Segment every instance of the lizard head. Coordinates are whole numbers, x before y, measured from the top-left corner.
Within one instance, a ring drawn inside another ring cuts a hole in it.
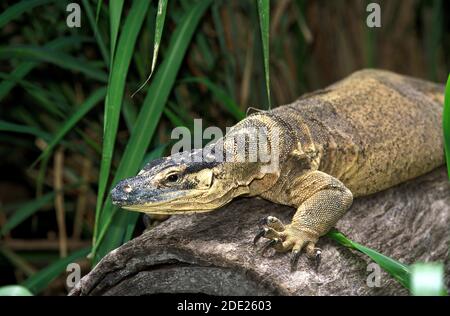
[[[255,174],[251,167],[221,162],[191,159],[199,151],[194,151],[187,155],[189,159],[181,157],[182,153],[155,160],[149,163],[139,172],[137,176],[125,179],[119,182],[111,192],[112,203],[125,209],[155,214],[172,214],[192,212],[205,212],[219,207],[226,204],[237,196],[249,193],[249,185],[253,179]]]

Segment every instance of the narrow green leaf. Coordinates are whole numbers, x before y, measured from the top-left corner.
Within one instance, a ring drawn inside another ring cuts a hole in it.
[[[23,272],[28,276],[30,276],[36,272],[34,267],[29,264],[24,258],[16,253],[5,246],[0,246],[0,253],[16,268]]]
[[[106,92],[106,88],[101,88],[96,91],[87,99],[79,106],[77,107],[75,112],[64,122],[48,145],[45,149],[32,165],[33,166],[43,158],[51,153],[53,149],[70,130],[96,105],[105,97]]]
[[[168,106],[167,105],[164,109],[164,113],[167,118],[169,119],[173,126],[178,127],[184,126],[187,127],[187,125],[180,117],[170,110]]]
[[[124,0],[116,0],[114,1],[110,1],[109,3],[110,25],[110,59],[112,63],[114,59],[114,57],[117,37],[119,32],[120,21],[124,3]]]
[[[43,131],[31,126],[22,125],[8,122],[1,120],[0,121],[0,131],[11,132],[29,134],[42,138],[47,141],[51,139],[51,135]]]
[[[132,131],[137,118],[137,107],[126,99],[125,99],[123,103],[122,111],[124,118],[125,122],[130,133]]]
[[[3,236],[21,223],[43,207],[51,201],[55,197],[53,192],[45,195],[37,199],[32,201],[25,204],[14,212],[13,214],[1,228],[0,231],[0,237]]]
[[[182,123],[180,124],[173,122],[169,116],[167,117],[170,119],[174,126],[184,126],[188,128],[189,130],[193,131],[194,126],[194,122],[193,118],[184,107],[178,105],[171,101],[170,100],[165,108],[166,109],[167,109],[175,115],[177,116],[178,120],[182,120]],[[167,113],[169,112],[164,112]]]
[[[157,58],[160,45],[161,38],[162,36],[167,6],[167,0],[158,0],[158,7],[156,19],[154,42],[153,56],[152,61],[150,73],[148,77],[144,83],[137,89],[135,93],[133,93],[132,97],[138,92],[147,84],[151,77],[155,68]]]
[[[157,126],[160,117],[173,86],[184,56],[199,21],[213,0],[198,1],[183,17],[172,36],[166,57],[156,74],[147,94],[137,119],[135,127],[132,133],[112,183],[116,184],[120,179],[136,174],[141,164]],[[138,214],[129,212],[117,212],[117,208],[112,206],[110,196],[108,198],[101,216],[98,234],[93,250],[94,262],[98,262],[106,253],[117,247],[124,241],[125,233],[130,231],[135,222]]]
[[[0,101],[9,93],[12,88],[16,85],[17,81],[23,78],[34,68],[40,64],[37,62],[23,62],[13,70],[10,74],[11,78],[15,78],[15,80],[3,80],[0,84]],[[70,46],[72,47],[78,45],[87,39],[83,37],[74,36],[70,37],[60,38],[50,42],[43,47],[53,50],[65,49],[65,48]]]
[[[449,74],[445,90],[445,97],[443,115],[443,125],[444,141],[446,157],[446,161],[448,174],[449,181],[450,179],[450,74]]]
[[[98,23],[98,21],[101,9],[103,2],[102,0],[98,0],[97,3],[96,14],[95,18],[95,22]]]
[[[103,145],[96,209],[96,219],[94,231],[94,239],[98,228],[98,222],[102,207],[105,191],[109,176],[118,126],[125,87],[125,83],[135,44],[149,5],[149,1],[135,1],[130,9],[120,36],[116,55],[114,59],[109,80],[107,95],[105,101],[104,132]]]
[[[266,88],[269,110],[271,107],[270,81],[269,66],[269,31],[270,9],[270,0],[257,0],[258,6],[259,19],[261,35],[263,50],[263,54],[265,74]]]
[[[107,82],[107,74],[100,69],[89,64],[85,61],[75,58],[67,54],[49,49],[44,47],[40,47],[29,45],[18,45],[16,46],[0,47],[0,58],[4,59],[13,57],[26,58],[52,63],[62,68],[80,72],[91,78],[104,82]]]
[[[33,294],[25,287],[18,285],[6,285],[8,286],[4,286],[0,287],[0,296],[32,296]]]
[[[82,0],[83,6],[86,12],[90,25],[92,29],[98,45],[103,58],[107,67],[111,66],[110,65],[109,55],[104,42],[103,38],[97,25],[97,20],[94,20],[94,16],[90,5],[88,1],[89,0]],[[101,1],[97,2],[99,3],[101,7]],[[97,14],[99,13],[98,11]]]
[[[154,42],[153,58],[152,59],[151,70],[150,77],[153,72],[155,68],[157,58],[161,40],[163,31],[166,13],[167,5],[167,0],[159,0],[158,3],[158,8],[157,12],[155,29]]]
[[[439,54],[444,38],[442,37],[444,28],[444,24],[445,20],[444,17],[445,7],[442,0],[432,0],[431,3],[432,7],[430,21],[430,25],[425,33],[425,42],[426,48],[425,50],[427,62],[428,78],[433,81],[438,81],[439,58]]]
[[[372,249],[371,249],[349,239],[343,234],[335,229],[326,234],[331,238],[337,241],[343,245],[349,248],[356,250],[365,254],[368,256],[382,268],[389,273],[393,277],[403,286],[408,289],[410,288],[410,277],[411,273],[409,267]]]
[[[241,110],[239,106],[225,91],[225,90],[215,84],[206,78],[200,77],[194,77],[190,78],[186,78],[180,81],[183,83],[200,83],[206,86],[212,93],[217,101],[224,105],[227,110],[234,116],[236,120],[240,120],[245,118],[245,113]]]
[[[86,257],[90,251],[90,247],[76,251],[64,258],[58,260],[32,276],[23,282],[21,285],[29,289],[32,293],[37,294],[47,287],[50,283],[66,270],[68,264],[75,262],[81,258]]]
[[[36,7],[47,3],[52,2],[52,0],[30,0],[26,1],[21,1],[13,5],[8,8],[3,12],[0,15],[0,29],[1,29],[8,23],[21,15],[25,12],[31,10]]]
[[[23,87],[25,91],[31,95],[37,102],[37,103],[45,108],[46,112],[51,113],[56,116],[61,118],[64,117],[63,109],[66,109],[64,101],[60,100],[55,100],[58,96],[50,91],[49,91],[38,85],[32,83],[28,81],[16,78],[11,77],[11,75],[0,73],[0,78],[6,80],[13,81],[17,83]]]
[[[38,172],[36,180],[36,196],[39,197],[42,195],[44,187],[46,174],[47,174],[47,169],[49,162],[51,156],[49,155],[42,159],[42,162],[40,163]]]

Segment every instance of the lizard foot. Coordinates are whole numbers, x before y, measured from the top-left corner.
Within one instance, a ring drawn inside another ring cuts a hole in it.
[[[321,249],[314,247],[318,239],[318,235],[310,230],[298,228],[292,224],[284,225],[277,217],[269,216],[261,220],[262,227],[252,242],[256,245],[261,238],[269,239],[261,249],[261,254],[264,254],[268,249],[272,248],[279,252],[284,252],[291,251],[291,270],[295,271],[302,249],[304,248],[308,257],[313,258],[315,262],[315,268],[317,271],[321,258]]]

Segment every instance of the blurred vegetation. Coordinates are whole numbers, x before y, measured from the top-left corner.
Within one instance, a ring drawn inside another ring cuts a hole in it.
[[[93,263],[85,257],[91,252],[93,262],[144,229],[136,214],[113,208],[107,197],[110,186],[122,178],[136,173],[144,162],[169,152],[170,131],[177,126],[192,128],[194,118],[203,118],[203,128],[214,125],[224,129],[242,118],[249,107],[266,109],[290,102],[302,94],[326,86],[361,68],[375,67],[441,82],[448,78],[450,59],[450,22],[443,12],[450,12],[450,2],[441,0],[378,1],[382,9],[382,28],[370,29],[365,26],[367,1],[323,1],[289,0],[269,1],[201,1],[189,0],[167,1],[167,10],[158,10],[158,1],[79,1],[82,11],[81,28],[68,28],[66,22],[68,1],[37,0],[7,1],[0,3],[0,169],[2,176],[0,180],[0,285],[21,283],[34,293],[65,294],[65,276],[55,278],[64,271],[68,262],[79,260],[85,273]],[[147,84],[143,85],[150,75],[153,60],[157,60],[155,70]],[[153,57],[155,37],[159,48],[158,58]],[[270,72],[270,100],[266,83]]]

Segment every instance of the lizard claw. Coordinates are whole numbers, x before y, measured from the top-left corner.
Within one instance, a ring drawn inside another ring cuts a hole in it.
[[[315,262],[314,269],[317,271],[321,261],[321,258],[322,250],[318,248],[315,248]]]
[[[293,250],[291,253],[291,257],[290,261],[291,267],[291,272],[296,271],[297,265],[301,252],[300,250]]]
[[[284,224],[277,218],[273,216],[269,216],[262,218],[259,223],[260,225],[261,226],[266,226],[275,230],[275,231],[282,232],[285,228]]]
[[[268,228],[262,228],[257,234],[254,238],[253,241],[253,245],[256,245],[259,240],[263,237],[265,236],[267,229]]]
[[[284,225],[278,218],[271,216],[267,216],[260,221],[262,227],[253,239],[253,244],[256,245],[259,240],[264,237],[270,240],[262,246],[261,251],[262,256],[269,248],[273,248],[278,252],[285,252],[291,250],[291,260],[290,258],[291,271],[295,271],[302,249],[306,248],[307,255],[311,258],[315,258],[315,269],[317,269],[321,259],[321,251],[319,248],[315,248],[315,244],[318,238],[313,232],[300,228],[292,224]]]
[[[276,238],[274,239],[272,239],[265,244],[264,245],[261,249],[261,255],[264,255],[268,249],[274,247],[278,242],[279,244],[280,240]]]

